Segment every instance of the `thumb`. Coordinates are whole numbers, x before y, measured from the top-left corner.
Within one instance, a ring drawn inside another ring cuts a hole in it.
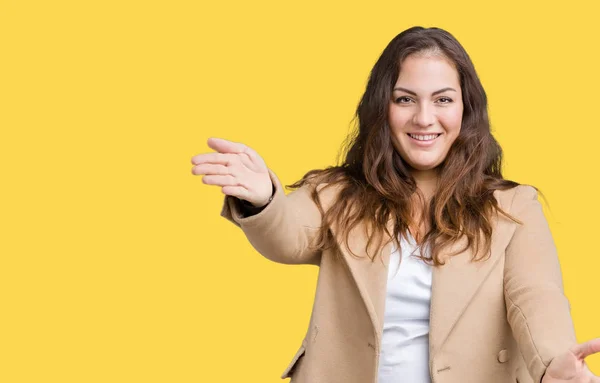
[[[246,147],[244,144],[239,143],[227,140],[220,138],[212,137],[208,139],[207,143],[210,148],[218,152],[223,153],[240,153],[244,151]]]
[[[600,352],[600,338],[597,338],[577,345],[572,348],[572,351],[578,358],[583,359],[590,355]]]

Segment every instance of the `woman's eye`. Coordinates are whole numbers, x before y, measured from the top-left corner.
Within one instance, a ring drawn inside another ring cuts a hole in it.
[[[403,97],[399,97],[396,99],[396,103],[400,103],[405,104],[403,103],[408,103],[412,100],[410,98],[406,96],[401,96]]]
[[[443,104],[451,103],[452,101],[453,100],[447,97],[441,97],[438,101]]]

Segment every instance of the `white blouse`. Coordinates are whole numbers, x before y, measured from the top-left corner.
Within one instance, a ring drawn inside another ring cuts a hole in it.
[[[410,255],[418,249],[414,238],[408,233],[408,241],[402,237],[400,243],[402,260],[400,264],[400,252],[394,246],[390,257],[381,350],[378,374],[378,383],[430,383],[429,360],[429,321],[432,275],[432,267],[420,259]]]

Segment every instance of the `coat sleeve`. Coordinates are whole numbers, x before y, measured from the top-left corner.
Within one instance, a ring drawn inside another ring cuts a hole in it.
[[[256,214],[244,218],[240,211],[239,200],[230,196],[225,197],[221,215],[242,229],[248,240],[255,249],[266,258],[279,263],[288,264],[319,264],[321,252],[312,248],[321,223],[321,213],[311,198],[313,185],[306,185],[286,195],[281,183],[275,174],[270,170],[269,171],[275,190],[272,200],[263,210]]]
[[[537,197],[537,192],[532,186],[520,185],[516,189],[510,211],[511,215],[522,222],[517,227],[506,251],[504,282],[507,317],[530,374],[535,382],[540,382],[548,365],[555,356],[565,352],[576,343],[576,339],[568,301],[564,294],[562,276],[556,249],[547,221]]]

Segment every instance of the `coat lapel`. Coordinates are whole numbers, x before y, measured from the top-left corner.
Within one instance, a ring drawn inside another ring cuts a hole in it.
[[[466,238],[462,238],[454,244],[443,251],[443,257],[448,259],[445,265],[433,268],[432,290],[430,310],[430,358],[433,358],[442,347],[456,324],[467,309],[480,287],[489,276],[501,258],[507,241],[510,237],[510,231],[513,226],[512,222],[498,214],[492,217],[491,222],[493,228],[491,240],[491,253],[489,258],[478,261],[473,261],[473,252],[470,248],[450,257],[446,257],[464,248],[467,242]],[[500,207],[507,211],[503,197],[497,189],[494,194],[499,203]]]
[[[391,252],[392,244],[387,244],[382,250],[381,256],[376,257],[374,262],[368,258],[365,248],[368,238],[365,225],[361,224],[354,228],[350,233],[347,246],[344,242],[340,247],[343,257],[355,282],[368,313],[377,338],[381,340],[387,283],[387,267]]]
[[[480,286],[485,280],[496,263],[498,256],[482,261],[472,262],[473,253],[470,248],[446,260],[446,265],[435,267],[433,271],[432,292],[430,310],[430,357],[433,358],[445,342],[453,328],[467,308]],[[450,254],[463,248],[467,241],[465,237],[449,247],[444,253]]]
[[[473,297],[496,263],[498,258],[492,250],[492,258],[482,261],[472,262],[473,253],[469,248],[458,254],[447,258],[446,265],[434,267],[433,274],[430,314],[430,357],[434,356],[441,347]],[[379,344],[382,335],[387,285],[387,269],[393,244],[387,244],[383,249],[381,255],[372,262],[366,255],[365,246],[368,236],[364,225],[358,225],[350,234],[347,247],[345,243],[340,247],[344,259],[354,280],[371,320]],[[442,251],[442,258],[463,248],[466,242],[464,238]],[[358,256],[352,256],[350,250]]]

